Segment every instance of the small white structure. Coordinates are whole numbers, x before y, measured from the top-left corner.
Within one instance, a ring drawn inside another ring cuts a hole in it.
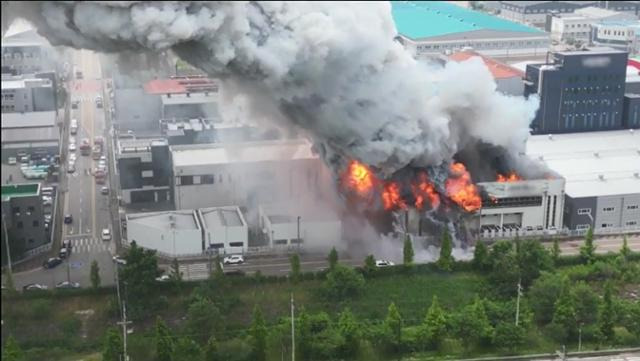
[[[338,243],[342,238],[342,224],[339,218],[331,210],[314,209],[314,213],[303,210],[299,210],[286,204],[271,204],[259,206],[259,225],[264,235],[269,241],[270,247],[287,246],[303,244],[306,250],[317,246],[325,246],[334,243]]]
[[[637,16],[626,13],[620,13],[615,11],[594,7],[586,7],[588,8],[578,9],[572,14],[568,14],[554,15],[551,20],[551,39],[563,42],[569,39],[578,40],[588,43],[591,39],[592,28],[597,22],[606,21],[630,21],[637,22]]]
[[[241,253],[246,251],[248,247],[248,226],[240,210],[237,206],[229,206],[227,207],[217,207],[205,208],[197,210],[200,219],[203,225],[203,230],[205,247],[209,249],[216,250],[220,253]]]
[[[195,210],[156,212],[131,214],[126,216],[127,224],[127,243],[134,241],[140,246],[149,249],[157,250],[161,255],[173,257],[177,257],[187,255],[200,254],[203,252],[202,229]]]

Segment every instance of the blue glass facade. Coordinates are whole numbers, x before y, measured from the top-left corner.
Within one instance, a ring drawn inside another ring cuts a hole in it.
[[[533,64],[527,66],[525,78],[525,97],[536,93],[540,98],[540,107],[531,126],[533,134],[547,134],[623,129],[623,103],[625,87],[626,69],[628,54],[622,51],[601,51],[585,51],[552,53],[547,64]]]

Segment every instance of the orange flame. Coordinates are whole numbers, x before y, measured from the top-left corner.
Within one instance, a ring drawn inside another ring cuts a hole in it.
[[[415,199],[415,207],[418,209],[422,209],[424,205],[425,198],[428,198],[432,208],[437,208],[440,203],[440,198],[433,185],[429,182],[426,173],[419,173],[418,177],[418,181],[412,185],[412,189]]]
[[[477,210],[481,207],[482,202],[476,186],[471,181],[471,177],[463,163],[453,163],[450,167],[451,174],[450,178],[446,180],[445,186],[448,198],[449,197],[462,208],[469,212]]]
[[[373,189],[374,183],[374,176],[369,168],[363,164],[357,161],[352,161],[349,165],[346,174],[345,181],[345,185],[349,188],[354,189],[357,193],[361,195],[365,195],[369,193]]]
[[[497,182],[516,182],[521,181],[524,179],[514,172],[511,172],[506,175],[498,174],[497,177]]]
[[[399,208],[402,209],[406,209],[407,207],[406,202],[402,198],[400,192],[400,188],[396,182],[391,182],[386,184],[385,185],[382,194],[382,199],[385,210],[390,210]]]

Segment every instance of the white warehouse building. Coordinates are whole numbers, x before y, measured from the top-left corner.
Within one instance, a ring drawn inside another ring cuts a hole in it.
[[[169,257],[177,257],[186,255],[201,254],[203,251],[202,228],[196,212],[192,210],[185,210],[183,211],[173,211],[130,214],[126,215],[127,231],[126,243],[136,242],[136,244],[144,248],[156,250],[159,255]]]
[[[236,206],[229,206],[227,207],[214,207],[199,209],[197,211],[199,217],[202,222],[203,226],[204,244],[207,249],[215,250],[219,253],[241,253],[246,251],[248,247],[248,227],[240,209]]]
[[[290,140],[288,141],[266,141],[256,142],[171,146],[173,173],[172,185],[176,209],[192,209],[217,206],[237,205],[241,207],[256,208],[259,204],[276,202],[283,200],[302,200],[308,198],[322,198],[323,185],[332,185],[328,171],[317,155],[313,154],[311,144],[305,140]]]

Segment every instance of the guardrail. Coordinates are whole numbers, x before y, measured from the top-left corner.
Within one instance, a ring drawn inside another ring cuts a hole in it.
[[[484,231],[479,234],[479,239],[487,239],[525,237],[554,237],[558,238],[567,237],[577,237],[586,235],[588,230],[570,230],[566,229],[554,231],[550,230],[538,230],[528,231],[520,229],[521,230],[503,231]],[[640,233],[640,227],[612,227],[610,228],[596,228],[593,234],[597,236],[602,235],[618,235]]]

